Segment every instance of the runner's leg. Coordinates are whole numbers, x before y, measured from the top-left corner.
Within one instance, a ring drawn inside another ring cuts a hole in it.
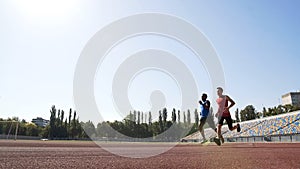
[[[205,117],[201,117],[200,122],[200,124],[198,128],[200,132],[204,142],[206,139],[203,127],[206,121],[206,118]]]
[[[221,130],[223,123],[224,119],[222,116],[218,122],[217,129],[218,138],[222,138],[221,131]]]
[[[216,125],[214,119],[212,115],[210,115],[206,118],[208,119],[206,120],[210,128],[212,128],[216,133],[217,131]]]
[[[228,125],[229,130],[231,131],[236,129],[239,127],[237,125],[233,126],[232,125],[232,120],[231,116],[227,117],[225,119]]]

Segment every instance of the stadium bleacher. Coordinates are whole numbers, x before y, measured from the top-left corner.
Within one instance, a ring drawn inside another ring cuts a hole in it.
[[[263,136],[284,135],[289,135],[300,134],[300,111],[296,112],[288,113],[270,117],[259,119],[243,122],[240,123],[241,127],[241,132],[232,131],[228,130],[227,124],[222,127],[223,135],[224,139],[228,138],[251,137]],[[199,132],[196,132],[184,138],[185,140],[202,141],[202,138]],[[205,129],[205,133],[207,137],[211,137],[214,135],[216,135],[212,129]]]

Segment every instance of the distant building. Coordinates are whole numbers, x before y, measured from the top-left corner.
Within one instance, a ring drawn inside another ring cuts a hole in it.
[[[49,120],[46,120],[40,117],[38,117],[34,119],[33,118],[31,122],[37,125],[37,126],[44,127],[48,125],[49,124]]]
[[[290,104],[292,105],[296,105],[300,106],[300,92],[292,92],[288,93],[282,96],[282,105],[286,105]]]

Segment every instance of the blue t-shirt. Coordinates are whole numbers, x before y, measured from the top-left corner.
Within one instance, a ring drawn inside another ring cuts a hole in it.
[[[205,102],[202,103],[204,104],[200,104],[200,116],[203,117],[208,117],[209,113],[209,107],[208,109],[204,107],[207,106],[210,104],[208,100],[207,99]]]

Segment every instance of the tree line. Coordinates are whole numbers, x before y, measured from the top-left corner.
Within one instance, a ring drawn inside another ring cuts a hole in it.
[[[151,138],[155,140],[159,135],[172,127],[171,131],[163,137],[169,140],[177,140],[186,135],[195,132],[199,123],[199,114],[196,108],[193,115],[194,119],[192,123],[191,111],[189,110],[182,112],[173,108],[171,114],[171,120],[168,120],[169,111],[165,108],[159,111],[158,119],[154,121],[152,116],[152,112],[147,112],[147,113],[135,110],[129,113],[123,120],[111,122],[110,121],[100,122],[95,126],[92,121],[80,122],[77,112],[70,109],[67,115],[64,110],[56,109],[55,105],[53,105],[50,110],[50,117],[49,124],[45,127],[41,127],[37,126],[33,123],[29,123],[24,120],[20,121],[16,117],[7,119],[5,121],[19,121],[18,136],[19,135],[30,136],[37,136],[50,139],[89,139],[90,137],[105,138],[109,139],[116,138],[121,138],[123,135],[134,138]],[[0,134],[8,134],[9,130],[14,131],[16,126],[9,123],[0,123]],[[114,129],[113,133],[111,129]]]
[[[50,110],[50,123],[45,127],[41,127],[37,126],[33,123],[29,123],[24,120],[20,120],[16,117],[5,119],[0,118],[0,134],[13,134],[16,129],[15,121],[19,122],[18,129],[18,135],[31,136],[37,136],[42,138],[55,139],[88,139],[91,137],[103,139],[113,139],[124,138],[124,136],[135,138],[149,138],[156,140],[164,139],[174,141],[197,131],[199,123],[199,112],[195,108],[192,121],[192,114],[190,110],[184,111],[176,110],[174,107],[168,120],[169,113],[167,109],[165,108],[158,112],[158,120],[153,120],[152,112],[131,111],[123,120],[110,122],[111,121],[99,122],[96,126],[92,121],[80,122],[77,112],[70,109],[67,115],[63,110],[57,109],[53,105]],[[240,111],[236,108],[234,122],[246,121],[290,112],[300,110],[300,106],[285,105],[281,105],[270,108],[263,108],[262,112],[257,112],[253,105],[249,105]],[[6,122],[1,124],[1,121],[12,121],[12,123]],[[205,128],[209,127],[206,123]]]
[[[300,106],[294,105],[290,105],[281,105],[275,106],[271,108],[265,108],[264,106],[262,112],[258,112],[253,105],[249,105],[240,111],[237,109],[236,108],[235,114],[236,122],[245,121],[249,120],[258,119],[266,117],[273,116],[277,115],[291,112],[295,111],[300,110]]]
[[[0,134],[4,134],[5,135],[9,134],[14,135],[16,130],[17,125],[16,124],[15,122],[18,122],[18,135],[29,136],[38,136],[42,134],[43,132],[43,128],[41,127],[36,126],[35,124],[26,122],[27,121],[23,119],[21,120],[20,121],[18,117],[14,117],[6,119],[0,118]]]
[[[150,138],[150,140],[178,141],[182,137],[194,132],[197,131],[197,127],[199,122],[199,117],[197,109],[195,109],[194,114],[194,120],[192,123],[191,113],[189,109],[187,112],[182,112],[173,108],[171,114],[171,120],[168,120],[168,112],[166,108],[163,108],[163,110],[158,112],[158,120],[153,122],[152,117],[152,112],[145,113],[138,111],[134,111],[129,113],[122,121],[106,122],[98,123],[95,134],[99,137],[106,138],[123,138],[122,134],[123,135],[133,138]],[[109,130],[108,126],[112,127],[116,132]],[[183,119],[181,120],[180,116],[183,116]]]

